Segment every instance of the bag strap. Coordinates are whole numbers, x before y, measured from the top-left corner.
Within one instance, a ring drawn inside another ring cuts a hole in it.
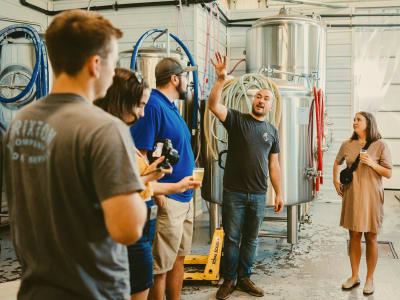
[[[360,159],[360,154],[359,154],[356,159],[353,163],[350,168],[352,171],[353,172],[357,169]],[[361,149],[366,150],[367,150],[372,142],[370,141],[369,140],[363,148]]]
[[[363,148],[363,150],[367,150],[371,144],[373,142],[370,141],[369,140]]]

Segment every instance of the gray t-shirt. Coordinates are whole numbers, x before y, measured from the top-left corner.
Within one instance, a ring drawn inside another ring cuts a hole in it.
[[[6,135],[4,142],[5,183],[11,221],[12,235],[16,252],[22,268],[22,279],[18,299],[62,300],[81,299],[129,299],[129,279],[127,253],[126,247],[113,241],[106,228],[101,203],[105,199],[124,193],[144,190],[135,158],[134,145],[130,136],[129,128],[120,120],[108,114],[79,96],[72,94],[51,94],[35,103],[25,108],[14,119]]]
[[[279,153],[280,149],[279,144],[279,138],[277,130],[271,123],[254,119],[250,114],[245,114],[229,108],[226,119],[223,123],[228,132],[228,150],[224,175],[224,189],[228,191],[258,194],[266,193],[267,187],[269,156],[270,153]]]

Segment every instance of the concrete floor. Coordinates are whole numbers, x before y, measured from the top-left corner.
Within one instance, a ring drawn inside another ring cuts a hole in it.
[[[326,300],[330,299],[351,300],[366,299],[373,300],[400,300],[400,259],[390,258],[390,252],[382,249],[375,274],[375,293],[367,297],[362,295],[362,290],[366,273],[365,258],[362,259],[360,275],[362,282],[359,287],[347,292],[340,289],[342,281],[350,275],[350,267],[347,252],[347,231],[338,226],[341,206],[340,202],[327,202],[322,199],[314,203],[310,212],[312,224],[305,224],[299,233],[299,242],[292,252],[290,245],[282,239],[261,238],[259,244],[252,280],[265,290],[265,296],[258,299],[281,300]],[[391,241],[398,255],[400,256],[400,201],[396,200],[392,191],[385,191],[385,215],[384,224],[381,234],[377,237],[381,241]],[[183,292],[182,299],[189,300],[215,299],[216,287],[204,282],[185,282]],[[195,233],[192,254],[205,254],[209,249],[207,219],[199,217],[195,223]],[[18,280],[0,284],[0,300],[15,300],[19,284]],[[269,230],[284,231],[286,225],[266,223],[262,226]],[[229,299],[251,299],[252,297],[240,291],[235,291]],[[11,280],[15,273],[10,273]],[[5,265],[11,265],[8,261]]]
[[[260,238],[256,261],[252,280],[265,291],[265,296],[259,299],[280,300],[320,300],[337,299],[356,300],[360,299],[391,300],[400,300],[400,259],[390,258],[389,251],[381,250],[375,274],[375,293],[367,297],[363,295],[362,290],[365,281],[366,271],[365,258],[363,254],[360,271],[361,285],[351,291],[341,291],[341,282],[352,274],[347,253],[347,242],[348,234],[346,230],[338,226],[341,207],[341,202],[327,202],[322,199],[314,203],[310,212],[312,224],[305,224],[299,234],[299,242],[296,248],[291,252],[290,245],[283,239]],[[394,196],[394,191],[385,191],[385,217],[382,232],[377,238],[381,241],[391,241],[399,257],[400,255],[400,202]],[[201,283],[185,282],[182,300],[196,300],[215,299],[217,287]],[[192,253],[204,254],[204,241],[207,237],[208,232],[202,221],[198,221],[203,227],[197,225]],[[248,299],[254,298],[241,291],[235,291],[229,299]],[[266,223],[262,226],[266,229],[276,228],[276,224]],[[281,231],[285,230],[285,224],[280,224]]]

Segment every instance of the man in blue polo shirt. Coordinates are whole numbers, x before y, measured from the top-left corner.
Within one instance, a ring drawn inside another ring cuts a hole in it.
[[[195,166],[194,157],[191,147],[191,137],[187,126],[174,103],[174,99],[184,99],[187,87],[187,72],[194,70],[196,67],[184,67],[174,58],[165,58],[158,63],[155,70],[156,88],[152,90],[149,100],[146,106],[144,115],[131,130],[133,138],[138,149],[144,154],[153,150],[154,145],[158,140],[170,139],[174,148],[179,152],[180,160],[174,165],[172,174],[166,174],[159,182],[177,182],[187,176],[192,175]],[[171,194],[166,197],[159,197],[156,201],[159,207],[156,228],[156,232],[153,244],[154,270],[154,286],[150,289],[149,299],[164,299],[165,293],[168,300],[173,299],[179,300],[183,281],[184,269],[184,256],[190,253],[193,229],[193,216],[192,189],[185,192],[178,194]]]

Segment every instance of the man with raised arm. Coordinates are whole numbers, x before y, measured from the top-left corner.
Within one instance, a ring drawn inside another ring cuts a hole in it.
[[[250,280],[251,270],[254,262],[258,240],[258,234],[266,212],[266,203],[267,181],[269,175],[276,194],[275,205],[275,214],[281,213],[284,205],[282,200],[280,187],[279,142],[277,129],[266,120],[266,115],[272,109],[275,97],[271,90],[261,89],[255,95],[251,113],[246,114],[226,107],[220,103],[222,91],[227,77],[226,66],[226,57],[217,52],[215,61],[211,59],[218,77],[210,93],[208,101],[208,107],[222,123],[228,133],[228,150],[223,182],[223,203],[222,207],[223,227],[225,233],[224,244],[223,268],[222,273],[224,280],[216,295],[216,299],[227,299],[236,288],[258,297],[262,297],[264,293],[262,289],[258,287]]]

